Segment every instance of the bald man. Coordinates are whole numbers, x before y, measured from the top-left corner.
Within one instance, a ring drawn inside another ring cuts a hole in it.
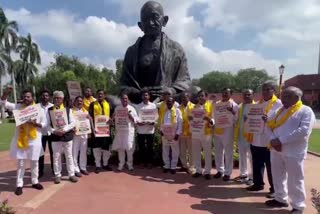
[[[267,129],[268,136],[270,136],[271,144],[271,162],[273,179],[275,191],[275,198],[272,200],[266,201],[266,205],[270,207],[288,207],[288,198],[291,198],[292,213],[303,213],[303,211],[306,206],[305,202],[306,196],[304,180],[304,169],[303,164],[307,154],[308,142],[315,120],[315,115],[311,108],[301,103],[302,92],[299,88],[293,87],[287,87],[282,93],[282,99],[283,107],[278,111],[269,119]]]

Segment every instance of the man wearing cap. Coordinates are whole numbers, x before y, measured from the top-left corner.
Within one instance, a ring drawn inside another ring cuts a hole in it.
[[[63,104],[64,98],[64,93],[61,91],[54,91],[53,96],[54,106],[48,109],[47,119],[48,123],[48,130],[50,131],[51,135],[53,153],[54,167],[54,172],[55,176],[54,183],[58,185],[61,181],[61,154],[64,153],[66,157],[66,161],[69,180],[74,183],[79,180],[75,177],[75,172],[73,159],[72,154],[72,142],[74,134],[75,122],[73,115],[70,109]]]

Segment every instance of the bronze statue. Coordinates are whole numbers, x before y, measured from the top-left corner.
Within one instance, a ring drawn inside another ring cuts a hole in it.
[[[172,94],[177,94],[188,89],[191,84],[190,76],[188,71],[186,55],[181,45],[169,38],[166,34],[162,32],[162,27],[166,27],[169,17],[164,15],[163,8],[160,3],[153,1],[148,1],[142,6],[140,13],[140,22],[137,24],[144,33],[143,37],[138,38],[135,44],[129,47],[126,52],[124,60],[123,71],[120,81],[122,91],[124,90],[129,94],[129,98],[133,103],[137,103],[141,102],[141,97],[140,92],[143,88],[149,90],[151,95],[152,100],[162,96],[163,92],[168,91]]]

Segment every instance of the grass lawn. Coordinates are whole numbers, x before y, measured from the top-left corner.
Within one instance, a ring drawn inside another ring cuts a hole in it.
[[[0,124],[0,151],[4,151],[9,150],[11,141],[14,133],[14,129],[15,125],[14,123],[6,123],[4,120],[2,124]],[[320,129],[314,129],[311,136],[309,143],[309,150],[320,154]]]
[[[11,141],[14,133],[15,124],[13,123],[7,123],[6,121],[2,121],[2,124],[0,124],[0,151],[4,151],[9,150]]]

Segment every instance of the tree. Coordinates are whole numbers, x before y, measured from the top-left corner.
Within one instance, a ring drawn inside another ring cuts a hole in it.
[[[28,34],[27,37],[20,37],[19,39],[19,43],[16,50],[20,53],[20,60],[17,60],[14,64],[15,78],[18,85],[21,86],[26,85],[28,80],[32,80],[35,76],[37,74],[38,70],[35,64],[41,64],[41,59],[39,49],[37,44],[33,42],[32,38],[30,34]]]
[[[221,92],[223,88],[227,87],[234,88],[235,84],[235,80],[233,75],[229,72],[228,72],[213,71],[203,75],[203,77],[199,79],[198,84],[198,86],[207,91],[210,93],[216,93]]]
[[[12,62],[11,57],[11,52],[16,46],[18,42],[18,34],[17,36],[18,28],[18,23],[15,21],[9,21],[6,16],[2,8],[0,8],[0,40],[1,46],[0,50],[2,57],[4,53],[5,54],[9,60],[6,60],[7,66],[7,71],[9,72],[5,72],[5,70],[2,70],[0,78],[2,78],[2,74],[3,75],[7,73],[11,74],[11,77],[13,81],[14,87],[14,99],[16,103],[16,99],[15,84],[14,78]],[[0,81],[0,87],[2,90],[2,81]],[[3,59],[3,57],[0,58]]]

